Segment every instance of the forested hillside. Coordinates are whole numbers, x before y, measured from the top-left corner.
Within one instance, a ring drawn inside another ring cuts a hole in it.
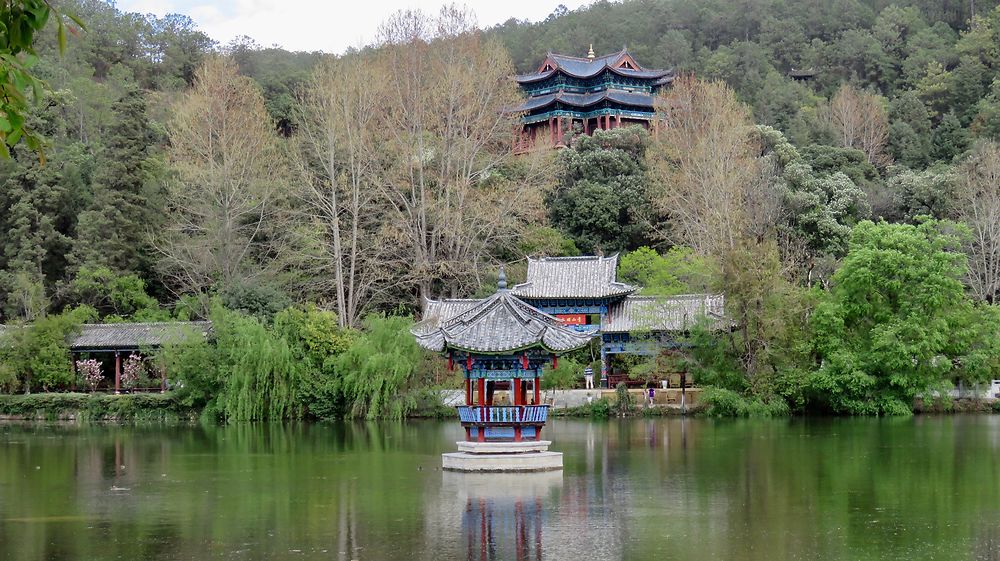
[[[29,120],[49,140],[43,156],[19,143],[0,169],[0,323],[32,322],[59,335],[74,322],[214,318],[233,329],[216,351],[217,374],[200,373],[204,400],[224,390],[230,372],[243,371],[243,346],[261,349],[262,384],[320,380],[303,391],[319,402],[340,402],[344,372],[377,372],[384,349],[399,345],[406,321],[366,319],[372,311],[412,317],[424,298],[491,292],[497,265],[506,263],[513,281],[524,274],[524,256],[622,252],[620,276],[658,295],[721,290],[734,329],[725,333],[692,332],[682,367],[720,391],[708,400],[730,414],[808,410],[869,414],[902,413],[927,389],[1000,377],[1000,31],[1000,11],[995,2],[810,0],[637,0],[558,11],[541,23],[508,22],[480,33],[467,10],[451,6],[434,15],[409,12],[388,16],[375,46],[337,56],[262,48],[249,38],[218,46],[184,16],[143,17],[94,0],[60,3],[86,23],[61,57],[54,32],[41,37],[34,72],[50,86]],[[638,127],[571,136],[567,148],[513,155],[510,135],[519,117],[506,110],[521,99],[512,74],[532,70],[549,51],[583,55],[591,43],[599,53],[628,48],[643,66],[676,68],[679,78],[656,101],[669,123],[653,135]],[[39,336],[0,362],[0,388],[20,388],[45,377],[32,357],[49,339]],[[414,388],[439,375],[425,368],[416,382],[420,355],[414,351],[392,365],[394,384]],[[338,371],[345,334],[366,324],[389,326],[377,341],[358,340],[352,365]],[[55,343],[49,387],[66,387],[73,376]],[[177,356],[172,371],[190,368],[210,352],[199,347]],[[276,416],[301,415],[293,397],[282,395]],[[360,385],[352,395],[359,404],[370,397]],[[632,370],[649,373],[664,365],[644,364]]]
[[[639,0],[624,3],[596,2],[591,7],[572,12],[558,11],[541,23],[508,22],[491,30],[502,38],[520,72],[535,70],[547,51],[583,56],[591,43],[599,54],[627,47],[643,65],[692,73],[703,79],[721,79],[735,89],[740,99],[752,106],[757,122],[779,128],[797,145],[836,142],[816,121],[816,113],[844,82],[883,96],[889,119],[889,153],[897,163],[920,170],[940,161],[949,162],[966,147],[969,134],[992,137],[1000,132],[998,95],[993,83],[998,71],[996,1],[922,0],[879,1],[857,0]],[[814,79],[799,82],[788,76],[792,70],[815,72]]]

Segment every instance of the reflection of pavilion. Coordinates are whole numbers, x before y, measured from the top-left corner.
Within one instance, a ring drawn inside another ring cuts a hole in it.
[[[459,507],[464,502],[461,524],[463,540],[466,546],[467,559],[493,560],[498,559],[541,559],[543,554],[543,521],[544,517],[543,498],[562,486],[562,476],[560,472],[544,472],[528,474],[463,474],[444,472],[442,486],[444,493],[453,494]],[[513,547],[513,555],[506,550]]]

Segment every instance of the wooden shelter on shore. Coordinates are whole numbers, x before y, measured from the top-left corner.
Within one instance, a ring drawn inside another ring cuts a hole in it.
[[[75,373],[77,368],[78,360],[84,356],[113,356],[113,386],[108,386],[116,393],[122,392],[122,357],[134,354],[138,356],[154,351],[171,342],[180,341],[191,335],[206,337],[210,336],[212,328],[211,321],[121,323],[99,324],[83,324],[67,341]],[[160,371],[159,390],[165,392],[167,384],[167,372]],[[0,326],[0,337],[10,330],[19,328],[15,326]]]

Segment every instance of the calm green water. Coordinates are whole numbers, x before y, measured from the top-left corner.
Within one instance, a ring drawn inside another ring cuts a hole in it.
[[[556,449],[566,453],[563,473],[483,478],[439,471],[439,453],[452,450],[461,433],[457,423],[417,422],[398,425],[288,426],[144,428],[0,425],[0,560],[221,559],[367,559],[371,560],[532,559],[826,560],[907,559],[1000,560],[1000,416],[746,422],[667,419],[601,423],[557,420],[546,430]]]

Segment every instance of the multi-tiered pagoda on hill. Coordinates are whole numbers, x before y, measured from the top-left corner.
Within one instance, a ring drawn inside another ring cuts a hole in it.
[[[592,47],[586,58],[549,53],[536,72],[515,77],[528,98],[515,110],[523,113],[521,130],[515,139],[515,150],[524,151],[537,144],[564,145],[567,133],[577,124],[585,134],[601,129],[609,129],[638,123],[648,128],[656,118],[654,99],[659,89],[671,83],[674,77],[672,70],[647,69],[639,65],[626,49],[605,56],[595,56]]]

